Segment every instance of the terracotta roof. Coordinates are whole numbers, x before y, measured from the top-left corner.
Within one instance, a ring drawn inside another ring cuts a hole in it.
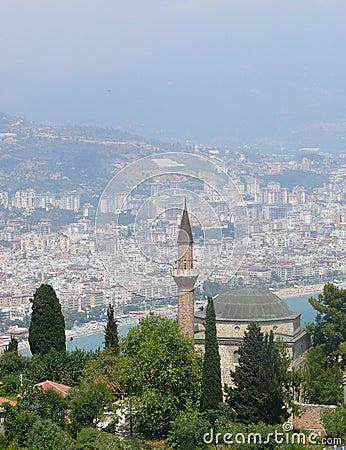
[[[0,397],[0,405],[1,407],[4,403],[8,403],[12,406],[16,406],[17,402],[13,400],[7,399],[9,398]]]
[[[44,390],[52,389],[53,390],[58,393],[63,397],[65,398],[68,394],[71,387],[58,383],[52,381],[46,380],[46,381],[36,384],[33,386],[40,387]]]

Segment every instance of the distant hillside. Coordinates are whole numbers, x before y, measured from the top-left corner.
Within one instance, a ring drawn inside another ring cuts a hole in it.
[[[310,191],[314,188],[322,186],[325,183],[329,183],[329,178],[328,174],[320,174],[312,171],[292,170],[288,170],[280,174],[274,174],[263,176],[262,174],[261,178],[267,183],[271,181],[280,182],[282,186],[291,189],[297,185],[304,187]]]
[[[96,192],[103,188],[115,172],[117,168],[146,155],[173,149],[172,145],[157,142],[138,136],[114,129],[96,127],[39,125],[21,118],[12,117],[0,112],[0,189],[6,189],[13,193],[16,189],[33,188],[39,191],[77,189],[89,192]],[[180,146],[175,146],[174,150],[180,150]]]

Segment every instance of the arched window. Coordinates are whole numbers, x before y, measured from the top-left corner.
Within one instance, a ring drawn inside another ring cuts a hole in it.
[[[233,356],[233,360],[235,365],[238,364],[239,364],[239,353],[237,349],[235,352],[234,350]]]
[[[188,268],[187,267],[187,261],[185,257],[183,261],[184,269]]]

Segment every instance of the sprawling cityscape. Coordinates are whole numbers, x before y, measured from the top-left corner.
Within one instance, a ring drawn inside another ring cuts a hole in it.
[[[231,0],[117,1],[28,2],[21,0],[0,5],[0,450],[318,450],[346,450],[346,66],[344,57],[346,3],[342,1],[309,0],[240,2]]]
[[[94,186],[84,186],[81,180],[68,178],[63,168],[65,161],[55,162],[57,173],[45,175],[43,168],[52,163],[52,158],[16,160],[17,155],[23,154],[30,140],[40,141],[42,148],[48,148],[52,140],[62,145],[98,144],[103,149],[110,149],[109,177],[114,176],[127,166],[130,152],[124,157],[116,151],[120,144],[105,137],[101,140],[85,135],[66,134],[66,130],[49,129],[31,124],[24,126],[21,120],[15,121],[3,118],[1,137],[2,160],[10,165],[14,161],[17,165],[11,174],[2,168],[0,198],[0,308],[10,320],[23,319],[29,310],[32,293],[39,284],[45,281],[52,285],[58,294],[64,310],[81,311],[111,303],[118,306],[152,298],[176,298],[176,289],[171,280],[171,269],[176,258],[174,237],[177,231],[186,192],[195,192],[189,201],[189,209],[196,212],[200,199],[210,206],[215,216],[204,220],[203,231],[197,217],[191,219],[196,235],[196,266],[211,267],[216,255],[226,261],[233,249],[237,236],[234,227],[235,215],[244,215],[247,221],[247,245],[245,257],[239,259],[234,276],[229,278],[232,285],[255,285],[274,288],[306,284],[319,284],[329,281],[342,281],[346,271],[345,259],[346,221],[346,154],[324,153],[317,148],[303,148],[291,153],[268,154],[244,149],[211,148],[195,145],[190,152],[224,168],[234,184],[246,206],[232,203],[233,211],[229,211],[225,201],[215,194],[207,182],[208,174],[200,172],[200,183],[194,186],[181,176],[152,179],[143,183],[142,188],[130,193],[119,190],[108,194],[104,180],[92,179]],[[124,255],[138,266],[144,265],[146,273],[162,272],[142,285],[140,290],[134,288],[134,275],[122,262]],[[96,210],[99,241],[110,235],[103,252],[111,258],[115,273],[111,272],[100,256],[100,250],[95,233]],[[157,261],[137,249],[147,245],[149,240],[159,251],[162,262],[156,270]],[[145,156],[153,146],[133,140],[121,144],[138,148],[132,157]],[[25,179],[25,189],[16,189],[15,178],[20,171],[28,171],[33,180]],[[143,202],[150,197],[146,209],[157,219],[148,239],[148,219],[142,209]],[[209,280],[222,284],[225,280],[217,270],[209,274]],[[72,189],[62,188],[59,181],[65,178]],[[216,219],[222,234],[213,233]],[[156,144],[156,152],[165,151]],[[45,188],[49,179],[49,192]],[[102,217],[108,220],[102,225]]]

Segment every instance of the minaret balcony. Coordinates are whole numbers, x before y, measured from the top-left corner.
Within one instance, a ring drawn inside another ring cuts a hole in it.
[[[194,269],[182,269],[174,268],[172,271],[172,276],[175,277],[198,277],[198,270]]]
[[[198,271],[195,269],[173,269],[172,271],[172,275],[176,284],[177,284],[179,293],[180,292],[189,292],[193,290],[198,277]]]

